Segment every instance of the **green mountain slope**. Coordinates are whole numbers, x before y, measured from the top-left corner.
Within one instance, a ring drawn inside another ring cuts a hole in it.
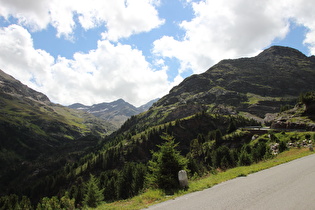
[[[63,166],[65,162],[75,160],[98,145],[98,141],[104,136],[111,133],[113,130],[114,126],[82,111],[72,109],[51,103],[49,99],[43,94],[29,88],[0,70],[0,134],[1,138],[0,143],[0,189],[1,193],[5,193],[10,192],[10,188],[16,188],[16,182],[20,187],[24,183],[32,184],[31,181]]]
[[[223,60],[202,74],[194,75],[185,79],[182,83],[175,87],[165,96],[158,101],[147,111],[132,117],[125,122],[121,128],[106,138],[108,143],[104,144],[103,148],[80,160],[80,164],[70,166],[70,174],[74,175],[72,179],[73,183],[79,182],[80,178],[87,178],[89,173],[97,174],[100,180],[106,200],[126,198],[120,194],[119,187],[127,186],[124,179],[127,168],[132,167],[135,162],[139,164],[146,163],[151,157],[151,151],[156,151],[163,141],[160,137],[164,132],[174,136],[176,143],[181,154],[189,158],[189,167],[192,173],[199,173],[212,167],[233,166],[236,160],[243,161],[252,154],[245,154],[242,148],[251,141],[252,134],[245,131],[233,133],[237,127],[260,124],[252,118],[263,121],[271,114],[276,115],[284,105],[294,105],[300,94],[315,89],[315,57],[308,57],[296,50],[291,48],[275,46],[264,51],[255,57],[232,60]],[[257,142],[245,147],[247,152],[258,149],[268,154],[267,142]],[[144,173],[135,169],[136,173]],[[130,192],[130,196],[138,192]],[[79,203],[80,198],[74,196]],[[222,162],[225,153],[226,159]],[[130,177],[129,183],[133,182]]]
[[[173,88],[170,92],[153,105],[148,111],[139,115],[133,119],[138,123],[129,122],[130,126],[125,125],[123,128],[134,129],[138,129],[143,126],[146,127],[186,117],[201,111],[208,111],[212,113],[225,114],[240,114],[254,118],[262,122],[273,120],[268,118],[270,114],[279,112],[281,107],[287,105],[294,105],[300,93],[315,90],[315,56],[308,57],[296,50],[288,47],[273,46],[267,49],[255,57],[230,60],[223,60],[209,69],[204,73],[190,76],[177,86]]]
[[[294,105],[301,93],[315,90],[315,57],[307,57],[298,51],[291,48],[275,46],[264,51],[255,57],[221,61],[204,73],[186,78],[182,83],[175,87],[165,96],[155,103],[149,110],[130,118],[116,131],[103,139],[98,147],[94,148],[78,161],[66,161],[62,170],[48,175],[34,186],[25,190],[31,189],[29,196],[35,201],[42,196],[63,195],[65,191],[69,192],[70,197],[76,199],[76,204],[81,205],[83,201],[84,183],[93,173],[99,182],[98,187],[103,190],[104,197],[106,201],[128,198],[137,194],[143,189],[147,165],[152,156],[152,151],[157,151],[163,142],[161,135],[167,133],[175,138],[175,142],[180,153],[188,159],[188,167],[191,175],[200,175],[214,171],[218,168],[225,169],[239,165],[246,165],[270,156],[270,144],[275,143],[274,135],[266,135],[257,140],[252,141],[253,134],[236,128],[252,125],[260,125],[256,120],[262,122],[277,119],[277,114],[281,108]],[[61,136],[69,142],[71,132],[75,132],[70,127],[86,132],[87,127],[76,126],[78,122],[71,111],[71,122],[68,111],[62,108],[64,114],[60,115],[57,106],[49,106],[55,114],[50,115],[52,120],[58,119],[64,129],[60,131],[59,127],[47,137]],[[303,102],[305,108],[301,116],[312,121],[314,105],[307,100]],[[41,123],[31,129],[40,131],[45,123]],[[281,144],[281,150],[286,149],[286,142],[278,139]],[[20,114],[29,115],[33,112],[26,109]],[[46,134],[51,131],[48,129],[44,129]],[[60,143],[59,141],[51,140],[55,143]],[[273,118],[267,118],[272,114]],[[13,125],[18,119],[11,123]],[[9,113],[8,109],[4,113]],[[46,140],[51,138],[41,138]],[[36,174],[38,170],[32,172]]]
[[[154,104],[149,110],[131,118],[117,131],[110,137],[113,139],[125,139],[127,144],[133,145],[126,139],[139,139],[143,133],[149,134],[154,130],[159,129],[157,133],[162,134],[163,130],[172,133],[180,143],[180,146],[183,151],[187,151],[191,140],[198,137],[198,132],[204,135],[214,130],[219,129],[224,135],[232,121],[236,121],[236,126],[255,124],[254,122],[239,120],[235,120],[239,117],[248,117],[263,122],[272,122],[280,111],[282,107],[289,105],[295,105],[300,94],[309,91],[315,90],[315,61],[314,56],[308,57],[296,50],[288,47],[273,46],[254,57],[231,60],[224,60],[215,65],[204,73],[190,76],[177,86],[173,88],[170,92]],[[204,113],[198,122],[196,122],[200,113]],[[218,118],[222,120],[213,120],[211,116]],[[148,136],[148,142],[153,140]],[[205,128],[201,127],[205,124]]]
[[[308,57],[294,49],[285,47],[275,46],[264,51],[257,56],[252,58],[246,58],[231,60],[224,60],[215,65],[204,73],[199,75],[194,75],[186,79],[179,85],[171,90],[169,94],[162,98],[156,105],[156,107],[173,105],[182,106],[186,104],[197,104],[201,107],[211,105],[214,107],[221,107],[218,105],[230,106],[233,110],[249,112],[260,117],[265,118],[264,114],[272,110],[264,110],[264,108],[278,108],[292,98],[296,98],[300,93],[315,89],[315,83],[313,82],[315,77],[315,61],[314,56]],[[274,112],[280,111],[275,109]],[[217,109],[218,113],[221,110]],[[260,111],[262,113],[255,113]]]

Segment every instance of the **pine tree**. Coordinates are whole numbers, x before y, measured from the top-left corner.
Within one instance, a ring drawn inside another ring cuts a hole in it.
[[[227,129],[227,133],[231,133],[235,131],[236,129],[237,131],[237,128],[236,123],[234,119],[232,119],[229,124],[228,128]]]
[[[84,182],[82,177],[78,177],[74,185],[71,186],[70,193],[70,197],[73,198],[74,198],[75,202],[75,206],[82,205],[82,204],[84,197]]]
[[[20,208],[23,209],[28,209],[30,210],[34,208],[32,206],[29,198],[25,196],[22,196],[22,198],[20,204]]]
[[[214,131],[215,146],[216,145],[218,148],[220,146],[223,139],[222,137],[222,133],[221,130],[218,129]]]
[[[84,204],[90,207],[97,207],[104,198],[103,191],[104,190],[100,190],[98,186],[98,181],[91,173],[90,175],[90,179],[88,183],[86,185],[86,192],[84,198]]]
[[[41,202],[38,203],[36,210],[48,210],[61,209],[60,203],[59,199],[55,196],[54,196],[50,198],[46,197],[42,198]]]
[[[167,192],[177,189],[179,187],[178,178],[178,172],[183,169],[186,169],[188,161],[185,157],[181,156],[179,152],[175,148],[179,145],[174,143],[174,137],[166,134],[160,137],[166,142],[159,146],[160,150],[153,153],[152,160],[149,161],[149,169],[150,173],[146,177],[148,184],[152,187],[156,187],[164,190]]]
[[[70,199],[69,194],[67,191],[66,193],[63,197],[62,196],[60,200],[61,208],[63,209],[70,210],[74,210],[75,208],[75,201],[74,199]]]
[[[133,177],[132,172],[134,168],[131,163],[127,163],[124,167],[122,171],[120,171],[117,182],[117,196],[118,198],[127,199],[127,198],[132,196],[133,195],[132,182]]]
[[[252,163],[251,156],[244,150],[242,151],[241,152],[239,158],[238,164],[239,166],[243,166],[250,165]]]

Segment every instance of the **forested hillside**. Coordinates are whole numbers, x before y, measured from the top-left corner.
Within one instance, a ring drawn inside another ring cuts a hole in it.
[[[63,167],[66,162],[70,162],[77,161],[80,157],[89,152],[99,145],[101,138],[113,131],[112,125],[84,112],[70,109],[60,105],[54,104],[43,94],[29,88],[0,70],[0,143],[0,189],[1,195],[12,193],[22,193],[29,196],[31,192],[29,191],[40,179],[52,174],[57,170]]]
[[[97,138],[98,144],[77,161],[76,159],[65,161],[63,166],[37,180],[36,184],[27,187],[20,191],[11,191],[6,193],[14,193],[19,196],[21,206],[24,202],[21,196],[25,195],[29,197],[33,205],[44,206],[58,205],[63,208],[66,204],[77,207],[88,206],[94,207],[103,201],[109,202],[134,196],[149,188],[161,188],[170,195],[180,188],[175,178],[179,169],[185,169],[190,177],[197,178],[206,174],[228,169],[237,166],[248,165],[273,156],[287,149],[291,145],[298,147],[303,146],[303,140],[313,141],[315,137],[314,132],[314,110],[315,70],[315,62],[314,57],[308,57],[293,49],[275,46],[266,50],[256,57],[221,61],[204,73],[186,78],[182,83],[172,89],[169,94],[160,99],[147,111],[131,117],[118,130],[103,138]],[[290,132],[286,130],[270,130],[254,131],[245,127],[269,124],[273,125],[289,114],[291,122],[305,122],[304,133]],[[4,197],[0,200],[0,204],[7,205],[19,199],[13,195]],[[86,136],[85,141],[94,139]],[[165,169],[174,167],[174,171]],[[96,199],[92,202],[93,195]]]

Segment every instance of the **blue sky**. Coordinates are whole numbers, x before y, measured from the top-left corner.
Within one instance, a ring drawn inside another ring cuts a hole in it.
[[[110,1],[96,0],[30,0],[26,2],[17,0],[0,0],[0,69],[13,76],[30,87],[46,94],[53,102],[67,105],[78,102],[88,105],[116,100],[121,98],[137,106],[164,95],[173,87],[192,74],[202,73],[221,60],[254,56],[263,50],[273,45],[281,45],[295,48],[307,55],[313,55],[315,51],[315,16],[312,10],[315,0],[266,0],[262,1],[240,0],[231,1],[225,0],[171,0],[115,0]]]

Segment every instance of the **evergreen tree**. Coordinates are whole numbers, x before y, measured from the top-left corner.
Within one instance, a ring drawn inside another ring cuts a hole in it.
[[[251,156],[244,150],[243,150],[240,155],[239,158],[238,164],[239,166],[243,166],[250,165],[252,163]]]
[[[98,181],[91,173],[90,175],[90,179],[86,185],[86,192],[84,198],[84,204],[90,207],[97,207],[104,198],[103,191],[104,190],[100,190],[98,186]]]
[[[164,190],[167,192],[177,189],[179,187],[178,178],[178,172],[183,169],[186,169],[187,167],[188,160],[184,157],[175,149],[178,145],[174,141],[174,137],[166,134],[160,137],[166,141],[163,144],[159,146],[160,150],[153,153],[152,160],[149,161],[149,169],[150,173],[146,176],[149,186],[156,187]]]
[[[234,119],[231,119],[231,120],[227,129],[227,133],[231,133],[235,131],[236,129],[237,131],[237,128],[236,123]]]
[[[75,206],[82,205],[82,204],[84,197],[84,182],[82,177],[78,177],[74,185],[71,186],[70,193],[70,197],[73,198],[74,198],[75,202]]]
[[[26,209],[30,210],[33,209],[31,202],[29,198],[25,196],[22,196],[22,198],[20,204],[20,208],[22,209]]]
[[[279,146],[279,151],[280,153],[288,149],[287,148],[285,141],[284,143],[284,141],[280,141]]]
[[[60,203],[59,199],[55,196],[54,196],[51,198],[46,197],[42,198],[42,199],[40,203],[38,203],[36,210],[50,210],[61,209]]]
[[[124,166],[124,167],[122,171],[120,171],[117,182],[117,196],[118,198],[127,199],[127,198],[132,196],[133,195],[132,182],[133,177],[132,172],[134,168],[132,164],[128,163]]]
[[[143,188],[144,184],[144,178],[147,171],[147,167],[143,164],[137,163],[139,164],[136,164],[134,169],[133,172],[133,180],[132,184],[133,192],[135,195],[139,193]]]
[[[2,196],[0,199],[0,208],[3,209],[13,210],[14,209],[20,209],[19,203],[19,199],[17,195],[13,194],[5,196]]]
[[[222,135],[221,130],[217,129],[216,131],[215,129],[215,140],[216,146],[219,146],[221,143],[222,139]]]
[[[66,193],[60,200],[61,208],[63,209],[70,210],[74,210],[75,208],[75,201],[74,199],[70,199],[69,194],[67,191]]]
[[[258,142],[260,143],[256,144],[254,148],[252,149],[251,154],[253,161],[256,162],[260,161],[264,158],[267,151],[267,147],[265,142]]]

